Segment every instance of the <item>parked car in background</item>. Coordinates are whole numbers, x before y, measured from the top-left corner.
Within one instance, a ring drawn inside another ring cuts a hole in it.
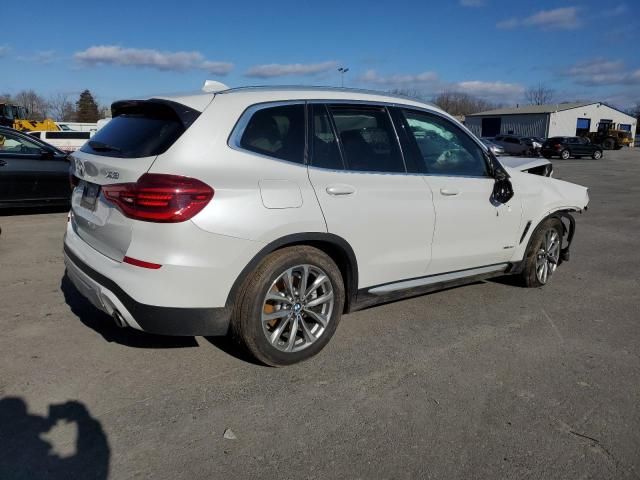
[[[530,138],[513,135],[497,135],[492,141],[494,143],[503,147],[506,154],[517,155],[531,155],[535,154],[535,148]]]
[[[68,205],[70,200],[69,165],[66,153],[38,139],[7,127],[0,127],[0,208],[32,206],[57,205]]]
[[[61,150],[68,152],[72,152],[77,150],[82,147],[83,144],[95,134],[95,131],[79,131],[68,130],[64,131],[32,131],[27,134],[38,138],[52,145]]]
[[[603,155],[603,151],[601,146],[592,144],[588,138],[584,137],[551,137],[543,144],[542,155],[546,158],[550,158],[556,156],[562,159],[568,159],[572,157],[579,158],[586,156],[596,159],[600,159]]]
[[[259,360],[274,367],[302,361],[318,353],[332,337],[343,313],[495,275],[517,274],[525,287],[545,286],[558,266],[567,259],[575,224],[570,212],[583,211],[589,200],[587,188],[503,166],[487,148],[448,114],[428,104],[393,95],[344,89],[303,87],[227,88],[223,90],[187,96],[120,101],[112,104],[113,119],[71,157],[76,181],[64,243],[67,274],[79,291],[122,326],[171,335],[233,335]]]
[[[97,123],[77,122],[68,122],[65,121],[61,122],[56,122],[61,131],[85,131],[94,132],[98,130],[98,126]]]
[[[504,147],[501,146],[495,143],[489,138],[485,137],[481,138],[482,143],[497,156],[504,155],[505,151]]]

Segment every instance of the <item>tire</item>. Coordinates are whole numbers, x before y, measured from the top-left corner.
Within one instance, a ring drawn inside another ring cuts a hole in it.
[[[595,150],[592,156],[593,159],[598,160],[602,158],[603,154],[604,153],[600,150]]]
[[[541,287],[548,283],[557,267],[562,246],[563,226],[561,221],[556,218],[549,218],[539,225],[531,237],[524,259],[524,268],[521,274],[524,287],[535,288]],[[541,267],[546,264],[547,273],[542,275]],[[548,241],[554,238],[553,237],[554,232],[556,237],[556,243]],[[550,243],[554,246],[547,248]],[[544,258],[541,256],[544,252]]]
[[[612,150],[616,148],[616,143],[613,139],[609,138],[607,138],[602,142],[603,149],[608,150]]]
[[[335,332],[342,315],[345,299],[344,285],[340,271],[333,260],[320,250],[309,246],[295,246],[275,251],[262,260],[252,274],[248,276],[240,290],[232,316],[231,323],[232,334],[260,362],[274,367],[289,365],[305,360],[317,354],[329,341]],[[306,270],[307,274],[307,298],[302,299],[300,290]],[[318,304],[310,305],[320,299],[326,299]],[[310,290],[317,280],[319,285]],[[290,335],[295,327],[295,336]]]
[[[571,154],[569,150],[567,149],[565,149],[561,151],[560,157],[561,159],[566,160],[570,158]]]

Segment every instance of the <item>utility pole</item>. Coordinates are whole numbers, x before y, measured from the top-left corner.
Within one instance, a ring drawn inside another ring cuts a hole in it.
[[[349,68],[341,67],[337,69],[341,74],[341,86],[343,89],[344,85],[344,74],[348,72],[349,70]]]

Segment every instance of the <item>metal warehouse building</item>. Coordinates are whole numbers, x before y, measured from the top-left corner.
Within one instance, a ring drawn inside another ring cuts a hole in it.
[[[637,123],[635,118],[623,112],[602,103],[563,103],[543,105],[529,105],[512,108],[504,108],[467,115],[464,123],[476,136],[489,137],[494,137],[501,134],[512,134],[524,136],[548,137],[559,136],[583,136],[590,132],[597,132],[599,123],[606,122],[617,124],[619,129],[631,131],[631,138],[635,138]]]

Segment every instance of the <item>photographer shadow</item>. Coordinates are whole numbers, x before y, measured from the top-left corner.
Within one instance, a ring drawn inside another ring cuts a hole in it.
[[[106,435],[99,421],[92,417],[86,407],[78,401],[71,401],[57,405],[50,405],[47,417],[29,413],[25,401],[18,397],[5,397],[0,400],[0,479],[95,479],[100,480],[108,478],[109,468],[110,450]],[[77,431],[74,455],[62,456],[55,452],[52,444],[42,437],[53,430],[59,422],[66,422],[75,424]]]

